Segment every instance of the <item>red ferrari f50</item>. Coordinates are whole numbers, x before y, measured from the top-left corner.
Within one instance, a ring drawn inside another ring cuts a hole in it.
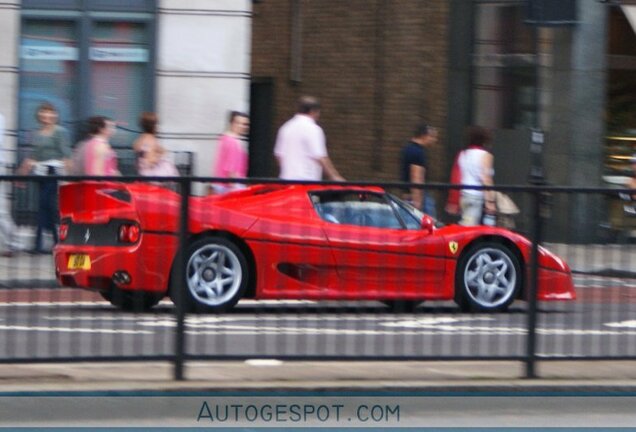
[[[496,227],[465,227],[453,225],[438,228],[430,217],[381,189],[376,187],[258,185],[224,195],[190,198],[187,242],[184,251],[188,263],[180,274],[176,274],[175,258],[178,250],[180,195],[166,188],[145,183],[87,182],[62,185],[60,195],[60,240],[54,251],[57,278],[62,285],[98,290],[104,298],[121,308],[152,307],[167,295],[175,299],[174,287],[185,287],[181,296],[188,310],[219,312],[231,308],[241,299],[377,300],[393,306],[412,307],[426,300],[454,300],[463,310],[498,311],[506,309],[515,299],[524,299],[527,294],[531,243],[521,235]],[[570,269],[564,261],[547,250],[539,248],[538,300],[573,300],[575,296]]]

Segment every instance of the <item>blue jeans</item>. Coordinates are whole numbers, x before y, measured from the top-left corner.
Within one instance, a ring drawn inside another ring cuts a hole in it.
[[[58,238],[56,226],[58,217],[57,202],[58,197],[57,190],[57,181],[53,180],[45,180],[39,184],[39,194],[38,201],[39,203],[37,221],[37,225],[34,250],[43,252],[43,231],[47,230],[51,231],[53,237],[54,243],[58,243]]]
[[[425,193],[423,198],[422,209],[423,212],[436,219],[437,218],[436,213],[436,205],[435,200],[430,194],[426,193]]]

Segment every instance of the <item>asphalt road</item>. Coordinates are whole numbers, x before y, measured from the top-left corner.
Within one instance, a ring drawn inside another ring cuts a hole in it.
[[[427,302],[413,313],[393,313],[380,303],[277,301],[256,302],[247,300],[242,302],[231,312],[221,315],[189,315],[186,322],[186,353],[197,356],[258,358],[284,356],[371,357],[458,357],[465,358],[522,356],[526,351],[527,304],[517,301],[507,312],[498,314],[462,314],[452,302]],[[130,313],[117,310],[94,293],[81,290],[43,289],[0,290],[0,360],[33,358],[93,358],[119,356],[159,356],[172,354],[175,338],[175,311],[170,301],[164,301],[150,312]],[[636,357],[636,279],[580,277],[576,281],[579,299],[574,302],[543,302],[539,304],[537,353],[544,357],[603,356]]]

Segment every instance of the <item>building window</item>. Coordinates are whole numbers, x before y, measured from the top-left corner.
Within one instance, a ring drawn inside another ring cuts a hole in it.
[[[476,21],[473,52],[473,123],[496,129],[511,129],[536,126],[537,112],[536,32],[534,28],[524,23],[526,12],[523,2],[480,2],[475,2],[475,13]]]
[[[70,130],[75,140],[81,139],[83,120],[92,115],[104,115],[115,119],[121,128],[111,142],[116,147],[129,147],[137,129],[137,119],[140,112],[154,109],[154,56],[155,2],[146,0],[58,0],[51,2],[28,0],[23,3],[20,57],[19,122],[19,147],[29,147],[31,131],[36,128],[35,111],[40,103],[48,101],[59,110],[61,123]]]
[[[20,120],[20,130],[25,133],[37,128],[35,113],[39,104],[45,101],[52,103],[58,110],[62,119],[67,122],[77,117],[77,107],[75,102],[79,97],[77,84],[78,73],[79,47],[77,43],[77,27],[75,21],[44,21],[26,20],[22,27],[20,54],[21,63],[20,68],[19,116]],[[29,137],[21,133],[21,141],[30,141]]]
[[[124,146],[132,140],[129,130],[138,129],[137,120],[141,112],[153,110],[149,103],[152,90],[144,84],[150,74],[148,70],[149,60],[149,47],[146,28],[143,24],[124,22],[96,22],[93,27],[89,49],[91,88],[90,108],[92,113],[98,113],[116,119],[121,128],[117,135],[113,138],[113,146]]]

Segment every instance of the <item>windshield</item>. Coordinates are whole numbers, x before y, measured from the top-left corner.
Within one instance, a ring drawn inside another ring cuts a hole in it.
[[[426,214],[409,203],[391,194],[387,194],[395,204],[398,212],[404,221],[409,229],[419,229],[421,226],[423,216]],[[437,228],[443,226],[443,224],[431,216],[427,215],[434,220],[434,224]]]

